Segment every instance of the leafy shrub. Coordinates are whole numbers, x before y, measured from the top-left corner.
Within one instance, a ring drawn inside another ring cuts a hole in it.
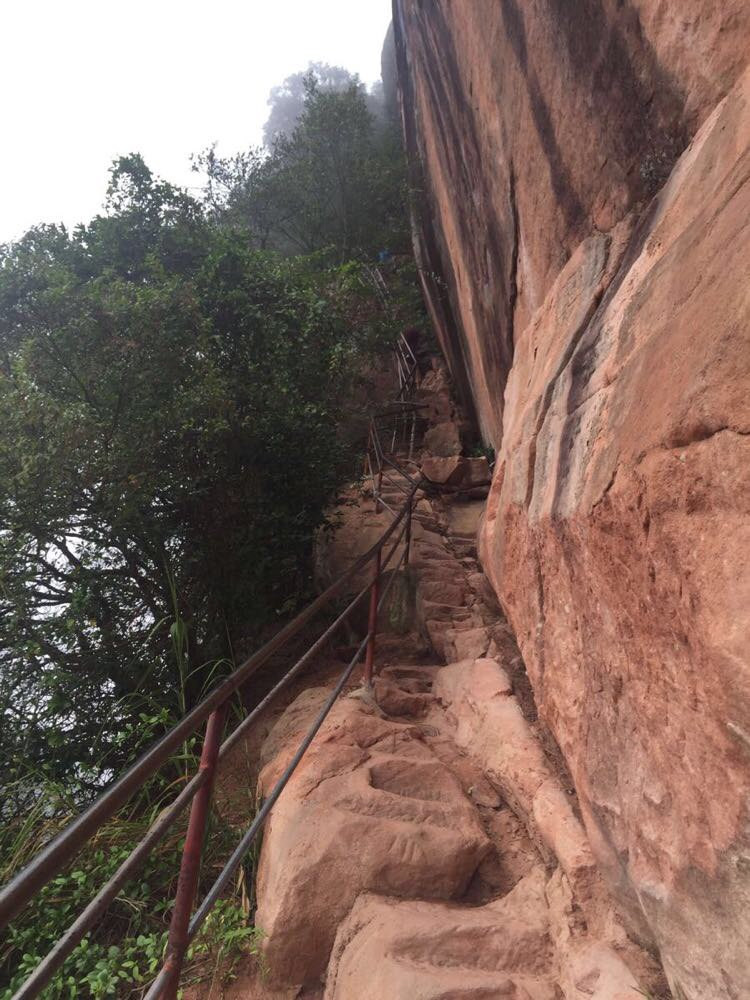
[[[209,224],[197,203],[154,178],[139,158],[130,157],[116,167],[110,191],[110,212],[72,234],[55,227],[37,229],[0,254],[0,758],[19,768],[30,760],[54,781],[76,782],[81,798],[98,791],[101,761],[117,772],[130,757],[139,721],[133,693],[149,697],[148,714],[184,712],[231,659],[235,642],[250,644],[309,593],[311,540],[353,459],[338,433],[371,342],[347,322],[340,298],[351,298],[341,279],[306,260],[289,260],[250,249],[243,234]]]
[[[43,994],[47,998],[123,996],[150,983],[161,965],[167,938],[167,930],[179,869],[183,834],[177,831],[154,851],[136,877],[126,884],[94,931],[84,939]],[[50,882],[8,928],[0,944],[0,1000],[9,1000],[86,904],[119,867],[145,832],[148,824],[146,817],[140,820],[115,819],[101,829],[68,870]],[[182,984],[210,977],[217,967],[225,978],[242,954],[257,954],[262,934],[249,923],[240,899],[220,899],[188,951]],[[0,856],[8,858],[1,877],[4,883],[68,817],[60,811],[54,820],[43,821],[37,813],[31,839],[29,824],[8,824],[0,835]],[[203,890],[231,851],[235,838],[229,829],[215,818],[203,863]],[[50,807],[55,797],[45,798]]]

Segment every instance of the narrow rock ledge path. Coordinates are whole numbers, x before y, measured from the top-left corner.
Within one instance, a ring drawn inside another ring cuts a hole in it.
[[[258,879],[256,925],[263,930],[266,971],[262,986],[244,990],[242,975],[226,996],[352,1000],[634,1000],[667,996],[659,964],[627,937],[598,873],[577,811],[575,795],[557,747],[539,721],[518,648],[477,560],[475,540],[484,500],[423,495],[415,511],[408,595],[390,617],[401,629],[380,638],[373,695],[353,684],[333,709],[273,811],[264,834]],[[303,690],[274,723],[261,749],[260,794],[273,785],[331,688],[328,684]],[[389,513],[374,513],[372,498],[361,488],[350,495],[327,560],[353,559],[388,522]],[[399,488],[393,483],[385,493],[386,502],[399,503]],[[444,416],[445,402],[438,399],[434,413]]]

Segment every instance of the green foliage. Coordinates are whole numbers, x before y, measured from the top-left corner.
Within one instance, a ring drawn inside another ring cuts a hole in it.
[[[57,227],[38,228],[0,254],[0,753],[10,764],[9,782],[22,777],[29,763],[84,795],[98,789],[102,768],[118,769],[131,757],[138,712],[179,714],[197,699],[209,675],[232,659],[232,641],[250,640],[308,593],[311,538],[352,459],[336,434],[368,348],[364,337],[346,323],[338,279],[307,260],[287,260],[251,249],[241,231],[214,227],[190,197],[155,179],[139,157],[128,157],[113,170],[108,213],[71,234]]]
[[[368,109],[367,96],[356,79],[336,90],[318,81],[314,73],[304,77],[304,104],[292,131],[280,131],[270,150],[256,149],[228,159],[218,158],[212,148],[196,159],[196,169],[203,169],[209,178],[205,194],[217,217],[225,223],[244,226],[256,247],[276,249],[287,254],[307,254],[325,250],[339,263],[351,258],[371,259],[381,248],[408,250],[408,212],[406,206],[406,174],[400,136],[395,124],[377,121]]]
[[[123,888],[107,912],[107,917],[83,940],[43,994],[46,998],[123,996],[150,983],[162,962],[181,853],[181,836],[178,832],[166,840],[152,853],[140,872]],[[0,1000],[8,1000],[107,879],[115,872],[145,832],[152,814],[143,813],[138,819],[120,819],[110,822],[95,836],[70,869],[50,882],[9,928],[0,942]],[[183,984],[210,977],[218,967],[225,978],[243,954],[258,955],[262,933],[251,925],[239,899],[220,899],[187,953]],[[71,803],[61,810],[60,789],[51,789],[39,799],[49,808],[57,798],[54,816],[46,818],[39,811],[5,825],[0,831],[0,882],[6,882],[33,854],[70,816]],[[216,817],[207,844],[203,882],[207,882],[232,848],[235,839],[223,823]]]
[[[106,213],[73,230],[43,225],[0,251],[0,760],[0,882],[6,882],[87,801],[180,717],[233,665],[235,645],[253,646],[310,594],[312,541],[337,490],[352,468],[367,399],[362,371],[421,310],[414,268],[401,257],[386,265],[387,295],[367,264],[379,250],[408,251],[404,157],[395,128],[374,118],[361,83],[317,74],[295,81],[296,126],[281,133],[271,147],[221,161],[212,149],[197,161],[209,177],[203,203],[153,176],[139,155],[124,157],[112,168]],[[197,739],[190,738],[168,764],[32,903],[0,943],[0,1000],[6,1000],[115,869],[196,766]],[[67,963],[46,995],[97,997],[133,994],[149,980],[161,960],[179,861],[178,833],[158,849]],[[241,902],[221,900],[189,953],[188,982],[248,951],[257,955],[260,932],[249,925],[257,851],[249,856]],[[207,839],[206,879],[231,850],[220,823]]]
[[[482,458],[482,457],[486,458],[491,468],[494,464],[495,460],[495,449],[491,446],[486,446],[479,442],[469,449],[467,453],[469,457]]]

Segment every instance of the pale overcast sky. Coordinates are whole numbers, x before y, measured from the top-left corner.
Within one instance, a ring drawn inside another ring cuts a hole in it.
[[[102,206],[110,161],[117,155],[141,151],[152,170],[175,183],[194,186],[196,179],[189,170],[189,156],[216,140],[225,155],[260,141],[270,87],[316,60],[345,66],[370,84],[380,77],[380,52],[391,14],[391,0],[0,0],[0,75],[2,96],[0,126],[0,242],[17,238],[34,223],[62,221],[69,225],[91,218]]]

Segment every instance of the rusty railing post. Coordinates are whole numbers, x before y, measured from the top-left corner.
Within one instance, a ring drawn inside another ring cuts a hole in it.
[[[405,530],[405,549],[404,562],[405,568],[409,566],[411,540],[413,504],[413,497],[408,500],[409,505],[407,513],[407,522]]]
[[[368,624],[368,641],[367,645],[364,672],[364,683],[369,689],[372,685],[377,625],[380,577],[381,573],[381,550],[378,550],[375,560],[375,566],[374,577],[371,585]]]
[[[207,722],[199,769],[208,772],[207,779],[196,794],[192,804],[182,857],[174,908],[170,925],[164,968],[167,978],[161,994],[163,1000],[176,1000],[184,958],[187,949],[188,929],[199,880],[203,842],[210,811],[210,806],[222,733],[226,716],[226,703],[214,710]]]

